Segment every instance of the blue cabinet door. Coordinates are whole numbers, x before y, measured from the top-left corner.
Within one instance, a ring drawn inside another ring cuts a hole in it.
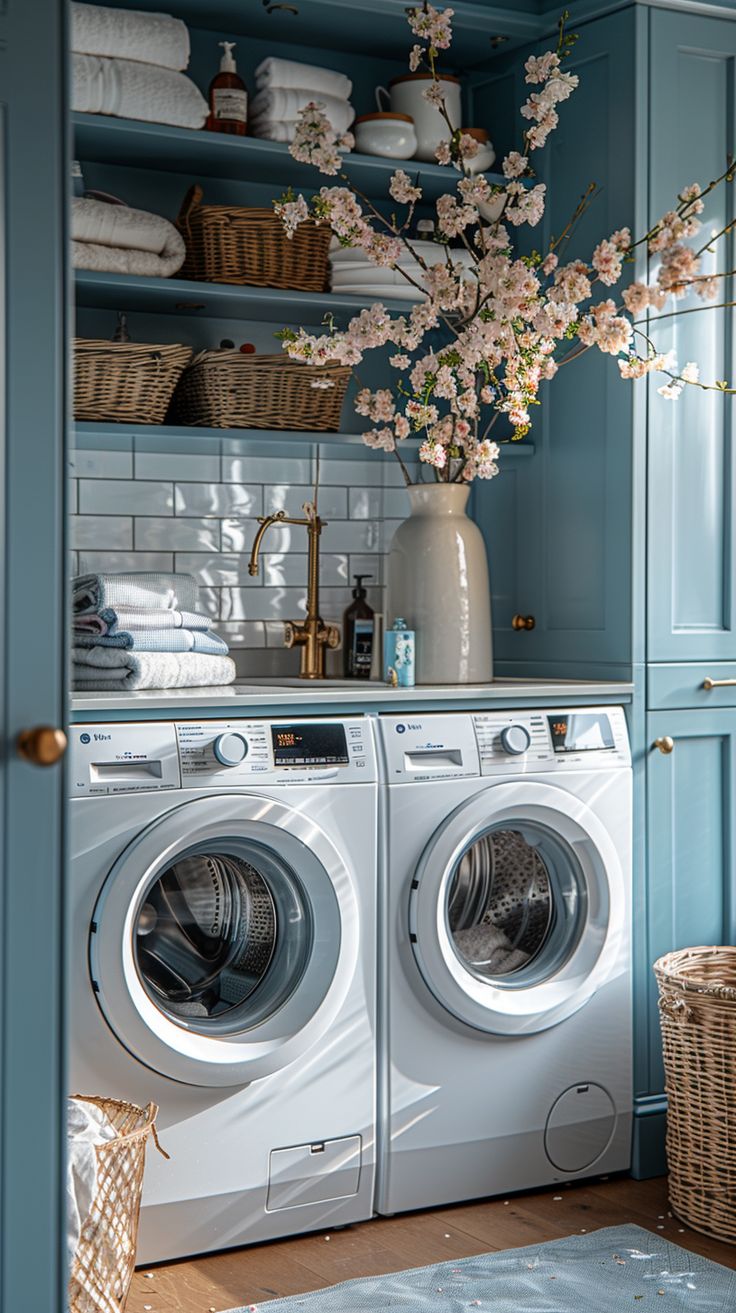
[[[733,830],[736,805],[736,709],[658,711],[647,716],[647,865],[646,916],[636,924],[635,960],[641,964],[634,992],[640,1068],[635,1075],[638,1095],[656,1094],[664,1088],[657,1006],[657,989],[651,967],[656,958],[669,951],[687,946],[736,942],[736,837]],[[668,737],[675,743],[671,752],[665,755],[655,746],[656,740]]]
[[[651,382],[649,398],[648,491],[648,661],[736,660],[736,590],[734,509],[736,505],[736,464],[733,447],[733,398],[688,388],[676,403],[658,396],[656,379]],[[655,9],[651,13],[650,72],[650,221],[667,211],[680,188],[696,180],[704,185],[721,173],[736,144],[736,109],[734,101],[734,61],[736,57],[736,23]],[[676,349],[679,364],[697,360],[704,381],[735,378],[733,308],[716,311],[709,309],[664,321],[652,334],[659,350]],[[728,222],[734,199],[723,186],[706,201],[702,239]],[[721,243],[720,256],[704,255],[704,271],[733,267],[733,246]],[[695,297],[680,301],[679,308],[703,306]],[[734,300],[726,282],[718,301]]]
[[[58,728],[64,720],[63,668],[65,644],[63,518],[66,293],[64,200],[66,191],[64,71],[65,45],[63,0],[8,0],[0,6],[0,542],[0,613],[4,622],[0,658],[0,716],[3,750],[0,771],[0,1303],[9,1313],[58,1313],[65,1307],[63,1227],[63,1019],[62,904],[64,880],[61,764],[41,768],[19,757],[16,745],[19,732],[42,725]]]

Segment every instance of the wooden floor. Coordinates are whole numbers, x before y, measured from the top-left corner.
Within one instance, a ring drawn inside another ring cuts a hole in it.
[[[736,1248],[718,1243],[683,1227],[668,1211],[666,1178],[637,1182],[627,1177],[615,1177],[496,1200],[370,1221],[335,1233],[320,1233],[137,1271],[125,1313],[216,1313],[251,1303],[258,1306],[278,1296],[299,1294],[362,1275],[371,1275],[545,1241],[610,1225],[637,1224],[731,1268],[736,1268]]]

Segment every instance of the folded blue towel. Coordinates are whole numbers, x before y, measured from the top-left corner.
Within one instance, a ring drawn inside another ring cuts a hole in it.
[[[169,652],[174,653],[190,651],[205,653],[212,655],[228,655],[228,643],[211,630],[204,631],[177,628],[124,631],[104,635],[74,632],[74,645],[81,648],[113,648],[146,652]]]
[[[72,586],[73,608],[75,614],[97,613],[108,608],[160,608],[196,612],[198,605],[198,587],[195,579],[189,574],[153,572],[110,573],[80,575],[75,579]]]
[[[75,634],[98,635],[105,635],[142,630],[164,630],[185,629],[199,631],[204,631],[210,628],[211,618],[202,613],[162,608],[103,608],[99,613],[76,614],[73,619]]]

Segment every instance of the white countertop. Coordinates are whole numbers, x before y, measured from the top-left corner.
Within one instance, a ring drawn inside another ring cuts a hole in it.
[[[489,684],[473,685],[418,686],[408,689],[393,689],[380,682],[343,681],[253,680],[225,686],[199,688],[119,692],[77,692],[72,695],[71,708],[74,714],[126,711],[134,720],[137,713],[166,712],[221,708],[225,717],[231,712],[256,712],[261,708],[282,707],[287,710],[317,704],[327,710],[347,705],[365,707],[390,705],[403,706],[431,702],[461,704],[501,701],[508,703],[522,702],[532,698],[555,702],[581,697],[602,699],[629,698],[633,692],[633,684],[624,682],[541,679],[498,679]]]

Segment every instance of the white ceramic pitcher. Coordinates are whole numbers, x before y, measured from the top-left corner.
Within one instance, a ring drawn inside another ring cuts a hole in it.
[[[423,94],[432,78],[429,73],[410,73],[392,79],[388,90],[380,85],[376,90],[376,101],[380,111],[390,105],[391,112],[408,115],[413,119],[418,143],[415,158],[425,161],[436,162],[435,152],[440,142],[449,140],[450,134],[448,126],[439,109],[426,100]],[[461,85],[459,79],[449,75],[438,77],[450,123],[455,130],[461,126]]]

